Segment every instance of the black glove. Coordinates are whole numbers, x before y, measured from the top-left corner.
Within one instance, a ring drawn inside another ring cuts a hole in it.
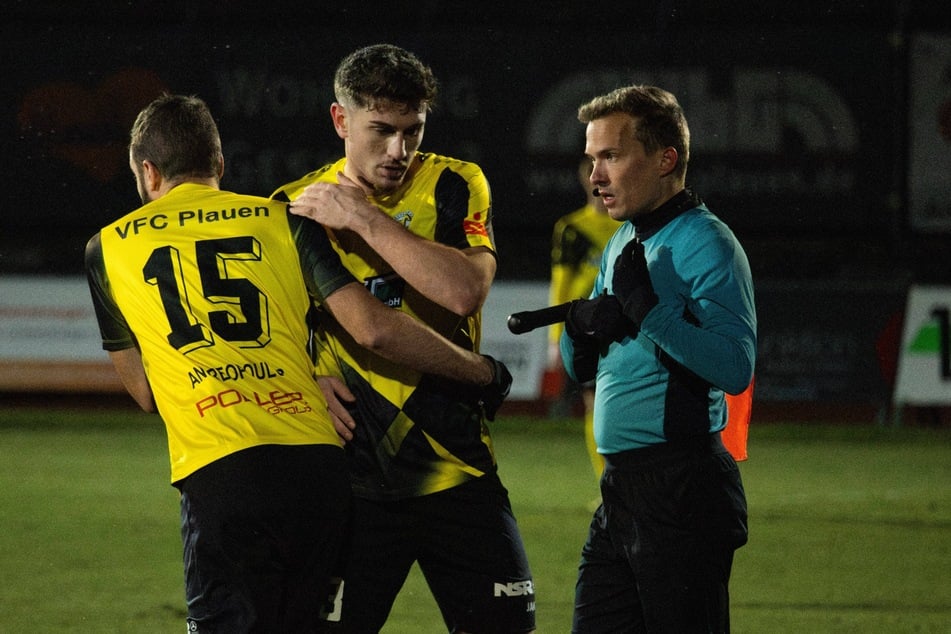
[[[489,360],[493,367],[493,374],[491,382],[483,387],[479,402],[486,418],[493,422],[497,411],[510,391],[513,379],[507,368],[503,363],[488,355],[481,355]]]
[[[571,302],[565,321],[565,329],[569,337],[576,341],[586,339],[593,339],[602,344],[614,341],[620,341],[630,334],[630,324],[624,317],[621,304],[616,296],[604,293],[590,300],[576,300]]]
[[[621,304],[623,315],[632,321],[638,328],[647,314],[659,301],[655,293],[648,270],[643,245],[634,238],[625,245],[615,262],[612,283],[613,292]]]
[[[584,383],[595,379],[600,358],[606,353],[607,344],[601,344],[596,340],[590,337],[584,337],[575,341],[573,348],[573,353],[571,361],[571,365],[577,382]]]

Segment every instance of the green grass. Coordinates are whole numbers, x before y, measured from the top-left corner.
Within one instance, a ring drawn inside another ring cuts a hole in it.
[[[951,621],[951,430],[790,423],[754,426],[750,441],[750,461],[741,464],[750,506],[750,543],[738,552],[731,586],[734,633],[795,632],[863,633],[948,632]],[[177,495],[169,485],[165,436],[159,418],[131,411],[0,409],[0,632],[178,632],[184,629]],[[577,421],[504,417],[493,426],[502,477],[509,489],[529,553],[536,584],[539,633],[563,633],[569,630],[575,570],[597,489]],[[413,571],[383,632],[393,634],[443,632],[438,612],[417,570]]]

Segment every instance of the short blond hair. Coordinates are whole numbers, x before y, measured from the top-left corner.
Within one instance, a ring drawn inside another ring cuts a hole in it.
[[[678,164],[674,172],[684,176],[689,159],[690,133],[682,107],[673,94],[659,87],[641,84],[622,87],[596,97],[578,108],[578,120],[586,124],[614,113],[625,113],[637,120],[635,135],[649,153],[667,147],[673,147],[678,153]]]

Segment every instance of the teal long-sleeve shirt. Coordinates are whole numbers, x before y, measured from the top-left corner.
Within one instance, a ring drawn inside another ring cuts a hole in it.
[[[747,256],[730,229],[686,190],[651,214],[648,222],[624,222],[606,247],[592,297],[605,290],[611,294],[614,262],[626,243],[637,236],[643,243],[650,276],[659,302],[645,317],[636,336],[610,345],[598,363],[594,412],[594,434],[600,453],[609,454],[722,430],[726,423],[724,392],[737,394],[747,387],[753,375],[756,352],[756,318],[752,280]],[[559,341],[566,369],[573,377],[574,342],[565,333]],[[678,211],[675,205],[686,202],[689,209]]]

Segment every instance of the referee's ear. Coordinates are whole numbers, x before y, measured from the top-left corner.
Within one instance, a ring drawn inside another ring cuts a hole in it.
[[[665,147],[661,153],[659,158],[658,167],[660,176],[664,177],[674,172],[678,165],[679,159],[679,154],[675,147]]]

